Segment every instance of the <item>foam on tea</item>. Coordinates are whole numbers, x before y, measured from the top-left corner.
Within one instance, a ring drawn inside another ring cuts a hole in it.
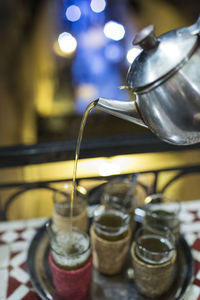
[[[87,262],[90,256],[90,244],[89,239],[88,239],[82,234],[78,232],[70,232],[63,234],[57,235],[56,240],[56,242],[52,242],[51,246],[52,248],[52,253],[54,261],[56,265],[63,269],[72,270],[77,269],[85,265]]]

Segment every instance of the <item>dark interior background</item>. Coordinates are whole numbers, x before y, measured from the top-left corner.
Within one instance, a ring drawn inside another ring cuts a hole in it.
[[[107,0],[105,8],[99,12],[92,11],[89,0],[9,0],[5,1],[0,0],[0,37],[1,41],[0,64],[0,146],[9,146],[23,144],[32,144],[44,142],[71,140],[76,139],[83,113],[90,102],[99,97],[113,98],[121,101],[134,98],[126,89],[121,91],[120,86],[126,85],[126,75],[130,64],[126,57],[128,52],[132,47],[132,41],[137,31],[150,24],[154,24],[157,35],[177,27],[187,26],[195,22],[200,12],[200,0]],[[94,138],[106,138],[121,135],[141,134],[146,135],[150,134],[148,130],[95,110],[90,113],[84,135],[87,139]],[[125,33],[124,37],[119,40],[105,37],[103,31],[106,24],[112,20],[123,26]],[[77,43],[76,49],[69,54],[61,50],[58,43],[59,35],[64,32],[74,37]],[[80,18],[74,22],[66,18],[66,11],[71,5],[79,8],[81,12]]]

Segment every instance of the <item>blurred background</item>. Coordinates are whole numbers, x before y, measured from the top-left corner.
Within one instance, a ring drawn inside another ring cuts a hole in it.
[[[79,129],[81,118],[88,104],[96,98],[101,97],[123,100],[128,100],[133,97],[126,89],[120,89],[121,86],[126,86],[126,74],[131,63],[140,50],[132,48],[132,41],[137,31],[150,24],[155,24],[155,34],[159,35],[174,28],[190,25],[194,23],[199,14],[200,8],[200,0],[68,0],[9,0],[0,2],[0,36],[1,40],[0,61],[0,146],[7,146],[19,144],[32,144],[40,142],[76,139]],[[149,134],[148,130],[94,110],[89,116],[84,135],[88,138],[138,133]]]

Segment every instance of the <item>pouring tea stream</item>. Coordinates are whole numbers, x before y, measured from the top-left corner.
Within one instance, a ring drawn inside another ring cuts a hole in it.
[[[156,37],[154,33],[154,29],[152,25],[145,28],[137,34],[132,45],[138,45],[142,48],[141,52],[131,65],[127,75],[127,80],[128,86],[137,99],[133,101],[121,101],[98,98],[96,108],[121,118],[148,128],[163,141],[177,145],[188,145],[200,142],[200,16],[194,25],[184,28],[175,29]]]

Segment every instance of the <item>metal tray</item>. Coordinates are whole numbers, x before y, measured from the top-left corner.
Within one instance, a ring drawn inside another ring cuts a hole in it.
[[[134,284],[133,271],[131,263],[130,252],[127,256],[127,260],[122,271],[119,275],[109,277],[101,274],[95,269],[93,267],[91,287],[87,300],[140,300],[149,299],[140,294]],[[60,299],[56,296],[56,292],[53,284],[48,261],[49,245],[49,240],[44,225],[36,234],[31,243],[28,251],[27,264],[32,284],[36,292],[42,299],[47,300]],[[193,261],[190,249],[183,236],[181,236],[178,244],[177,275],[175,280],[171,288],[166,294],[161,297],[155,299],[170,300],[174,300],[183,299],[186,292],[193,278],[194,268]]]

